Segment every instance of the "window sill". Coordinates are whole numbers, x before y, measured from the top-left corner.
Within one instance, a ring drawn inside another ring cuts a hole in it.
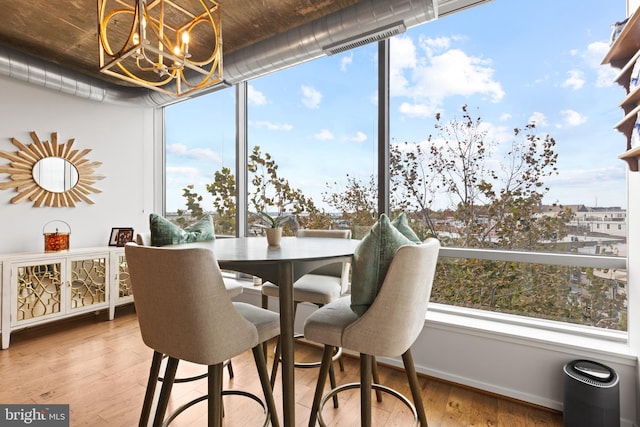
[[[467,333],[477,336],[483,336],[492,339],[544,348],[554,351],[564,351],[573,354],[577,351],[607,357],[614,358],[622,363],[635,366],[637,357],[631,350],[628,344],[626,332],[600,329],[560,322],[529,318],[525,317],[445,305],[441,304],[431,303],[426,318],[425,325],[442,329],[450,329],[458,333]]]
[[[433,327],[458,333],[465,333],[476,336],[483,336],[489,339],[502,341],[540,348],[546,348],[551,351],[560,352],[564,351],[574,355],[577,351],[586,355],[597,355],[607,358],[612,358],[621,363],[635,366],[637,357],[631,350],[628,344],[628,336],[626,332],[595,328],[561,322],[538,319],[453,306],[435,303],[430,303],[426,317],[425,326]],[[251,281],[246,280],[244,292],[249,295],[261,295],[261,286],[254,286]]]

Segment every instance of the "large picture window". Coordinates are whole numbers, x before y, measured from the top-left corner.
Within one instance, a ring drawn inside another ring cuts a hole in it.
[[[379,197],[389,197],[391,218],[404,210],[420,238],[437,237],[443,246],[432,297],[433,303],[617,330],[627,330],[626,225],[626,165],[616,158],[625,143],[612,126],[621,118],[616,106],[624,91],[613,83],[615,71],[600,64],[609,46],[610,24],[625,14],[602,0],[593,1],[590,8],[575,0],[571,20],[548,13],[558,5],[550,0],[517,2],[495,1],[412,28],[389,41],[390,71],[378,70],[380,52],[375,44],[307,62],[246,82],[248,114],[247,126],[248,182],[238,181],[235,171],[235,92],[227,89],[166,108],[167,212],[183,221],[205,211],[215,213],[217,234],[235,234],[235,189],[247,192],[249,236],[264,231],[254,225],[255,214],[291,215],[284,233],[292,233],[295,228],[351,228],[355,238],[362,238],[378,215]],[[379,126],[389,127],[389,195],[378,184]],[[389,80],[389,123],[379,123],[378,78]],[[500,30],[487,32],[487,25]]]

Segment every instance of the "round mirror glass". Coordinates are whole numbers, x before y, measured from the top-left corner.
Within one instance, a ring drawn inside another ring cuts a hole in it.
[[[78,172],[76,168],[71,162],[59,157],[47,157],[39,160],[34,166],[32,170],[33,177],[37,184],[49,192],[59,193],[63,193],[73,188],[78,183]]]

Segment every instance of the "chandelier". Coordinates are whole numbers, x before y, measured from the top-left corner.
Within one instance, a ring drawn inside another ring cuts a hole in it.
[[[219,4],[211,0],[98,0],[98,26],[100,43],[100,71],[133,84],[174,96],[182,96],[215,84],[222,81],[222,43]]]

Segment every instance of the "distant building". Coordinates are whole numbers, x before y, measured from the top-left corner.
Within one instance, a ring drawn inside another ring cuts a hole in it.
[[[540,215],[554,215],[563,209],[568,208],[573,212],[573,217],[568,225],[575,228],[574,234],[580,235],[584,234],[591,235],[607,235],[626,238],[627,234],[627,211],[619,207],[590,207],[583,205],[542,205],[540,211]]]

